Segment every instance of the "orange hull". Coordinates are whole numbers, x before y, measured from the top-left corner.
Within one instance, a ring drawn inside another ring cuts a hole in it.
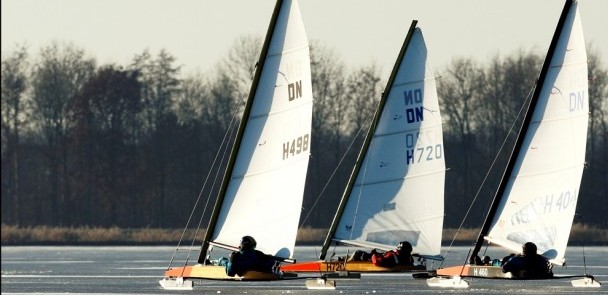
[[[414,266],[402,265],[390,267],[383,267],[374,265],[372,262],[364,261],[350,261],[345,263],[344,261],[315,261],[313,262],[306,262],[291,264],[286,264],[281,266],[281,270],[285,272],[334,272],[338,271],[361,272],[397,272],[420,271],[426,271],[426,266]]]
[[[234,277],[231,277],[226,274],[224,266],[204,265],[195,265],[193,266],[177,267],[168,269],[165,273],[165,277],[171,278],[198,279],[230,280],[261,280],[265,281],[272,280],[277,280],[281,278],[276,274],[253,271],[248,271],[242,276],[235,275]],[[284,276],[290,275],[288,274]]]

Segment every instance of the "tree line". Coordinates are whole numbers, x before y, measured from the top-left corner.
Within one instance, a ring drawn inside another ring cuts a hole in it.
[[[97,64],[96,59],[71,43],[52,43],[31,57],[27,47],[17,45],[14,50],[2,58],[2,148],[2,223],[11,225],[96,226],[183,228],[198,197],[210,208],[194,212],[205,224],[217,190],[218,177],[223,166],[220,150],[229,145],[230,132],[247,96],[262,42],[260,37],[245,36],[238,39],[215,68],[205,73],[183,74],[176,58],[164,49],[154,55],[147,50],[135,55],[129,65]],[[456,58],[443,69],[436,71],[441,109],[444,122],[444,142],[447,168],[445,194],[446,210],[445,227],[458,227],[468,211],[464,226],[477,228],[481,224],[503,167],[506,153],[512,147],[517,116],[530,95],[545,55],[521,50],[506,56],[498,55],[485,64],[467,56]],[[311,157],[302,214],[302,226],[321,228],[328,227],[349,176],[369,122],[384,87],[379,68],[373,63],[356,68],[347,67],[335,51],[314,40],[311,44],[311,59],[314,106]],[[577,210],[586,223],[606,227],[608,222],[603,216],[608,209],[605,198],[608,194],[608,84],[607,71],[595,50],[589,49],[589,91],[590,115],[585,168]]]

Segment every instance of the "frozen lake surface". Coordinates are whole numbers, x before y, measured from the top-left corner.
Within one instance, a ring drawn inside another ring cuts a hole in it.
[[[244,282],[195,280],[194,291],[169,291],[161,289],[158,283],[167,267],[175,248],[171,246],[121,246],[101,247],[81,246],[77,247],[65,246],[13,246],[1,248],[1,294],[59,294],[72,293],[93,294],[230,294],[434,294],[441,293],[482,294],[608,294],[608,247],[584,247],[588,273],[593,275],[604,285],[600,288],[573,288],[570,283],[571,279],[528,281],[481,279],[467,279],[470,285],[468,289],[449,289],[428,287],[424,279],[413,279],[410,273],[387,274],[363,274],[360,279],[337,280],[335,290],[307,290],[305,284],[305,278],[265,282]],[[559,276],[584,274],[583,247],[569,247],[567,253],[567,267],[554,267],[554,273]],[[461,265],[468,253],[470,247],[452,247],[443,266]],[[294,255],[299,261],[314,260],[320,247],[306,246],[297,246]],[[508,253],[498,248],[489,248],[488,253],[493,258],[500,258]],[[346,250],[338,249],[337,253],[342,254]],[[199,253],[195,252],[193,261]],[[308,278],[316,274],[307,274]]]

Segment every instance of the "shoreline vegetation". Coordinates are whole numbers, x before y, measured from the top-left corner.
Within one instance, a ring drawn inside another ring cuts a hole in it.
[[[184,229],[141,228],[135,229],[128,229],[116,227],[103,228],[99,227],[59,227],[41,226],[23,227],[1,224],[1,246],[35,245],[161,245],[177,245]],[[608,229],[584,225],[576,222],[572,228],[569,242],[570,246],[585,245],[608,245]],[[459,231],[455,229],[444,229],[442,245],[450,245],[453,239],[453,245],[463,245],[472,244],[477,237],[479,228],[466,228]],[[321,245],[328,229],[306,228],[299,228],[297,239],[297,245]],[[182,244],[191,242],[194,230],[190,230],[184,234]],[[204,229],[198,232],[198,241],[202,240]]]

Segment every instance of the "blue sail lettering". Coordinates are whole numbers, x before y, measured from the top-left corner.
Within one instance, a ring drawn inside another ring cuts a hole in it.
[[[414,107],[416,108],[412,108],[406,109],[406,114],[407,122],[410,123],[416,122],[423,121],[423,108],[421,107]]]
[[[415,163],[414,162],[414,158],[413,160],[414,155],[414,151],[412,149],[408,149],[407,151],[406,149],[406,163],[407,165]]]
[[[414,146],[414,135],[412,134],[406,134],[406,147],[409,148],[413,148]]]
[[[404,97],[405,105],[407,106],[415,104],[421,104],[422,102],[422,91],[419,87],[418,89],[404,91]]]

